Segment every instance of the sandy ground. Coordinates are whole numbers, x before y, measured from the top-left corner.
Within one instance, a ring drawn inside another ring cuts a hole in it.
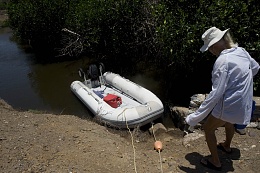
[[[135,129],[130,131],[126,130],[118,130],[106,127],[90,120],[84,119],[71,115],[59,115],[43,114],[34,112],[16,111],[1,99],[0,104],[0,172],[11,173],[19,172],[28,173],[45,172],[49,173],[53,172],[94,173],[105,173],[109,172],[118,173],[134,173],[138,172],[143,173],[156,173],[163,172],[167,173],[184,172],[215,172],[200,165],[200,159],[204,156],[208,156],[209,152],[205,140],[203,131],[197,130],[196,133],[202,136],[194,141],[184,142],[183,133],[182,131],[173,127],[167,129],[167,132],[158,132],[153,135],[146,131]],[[255,128],[247,128],[247,134],[243,135],[235,134],[232,147],[233,149],[233,154],[226,154],[220,151],[219,153],[223,166],[223,172],[249,173],[258,172],[260,169],[260,131]],[[155,138],[163,143],[163,148],[161,152],[157,152],[154,148]],[[225,136],[223,128],[219,128],[216,133],[219,141],[223,141]]]

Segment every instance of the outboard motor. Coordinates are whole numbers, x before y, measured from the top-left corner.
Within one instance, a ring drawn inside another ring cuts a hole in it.
[[[92,81],[98,80],[99,75],[99,71],[97,65],[96,64],[92,64],[89,66],[88,73],[88,78]]]
[[[78,72],[80,77],[84,80],[84,84],[88,86],[90,88],[95,88],[101,86],[101,84],[105,84],[104,77],[103,79],[103,74],[105,70],[104,64],[102,63],[97,64],[99,65],[95,64],[91,64],[88,69],[87,72],[87,76],[86,74],[82,68],[79,68]]]

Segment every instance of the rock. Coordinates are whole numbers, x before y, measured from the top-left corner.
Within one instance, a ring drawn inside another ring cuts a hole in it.
[[[249,131],[248,134],[250,137],[255,137],[256,136],[255,132]]]
[[[200,134],[196,132],[192,133],[190,133],[184,136],[183,141],[183,145],[186,147],[190,146],[189,142],[196,140],[204,136],[203,134]]]
[[[191,97],[189,108],[181,107],[174,107],[170,108],[170,114],[172,119],[175,126],[176,127],[182,130],[184,130],[185,123],[184,121],[187,115],[191,114],[192,113],[197,110],[202,103],[206,98],[208,94],[196,94]],[[253,113],[253,116],[251,120],[252,121],[247,127],[260,129],[260,97],[255,97],[254,95],[253,99],[256,103],[255,104],[255,109]],[[201,125],[205,122],[206,118],[194,127],[196,128],[196,129],[201,127]]]
[[[175,126],[176,127],[182,129],[183,129],[183,128],[185,124],[185,118],[189,113],[189,108],[183,107],[172,107],[170,113],[171,111],[170,115],[172,119]]]
[[[195,109],[199,108],[199,107],[205,99],[207,95],[205,94],[196,94],[192,96],[191,99],[189,107],[191,109]]]
[[[156,135],[156,136],[163,133],[167,132],[167,130],[165,126],[161,123],[158,123],[156,124],[150,128],[149,129],[149,133],[152,134]]]
[[[245,127],[250,128],[256,128],[258,124],[255,122],[251,122]]]

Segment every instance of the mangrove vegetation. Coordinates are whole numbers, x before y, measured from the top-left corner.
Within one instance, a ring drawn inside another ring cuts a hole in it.
[[[186,93],[190,95],[195,91],[200,93],[209,91],[211,85],[210,81],[212,65],[215,59],[209,52],[202,54],[199,50],[203,43],[201,39],[202,33],[211,26],[215,26],[223,30],[224,29],[230,28],[232,34],[239,45],[243,47],[260,63],[259,50],[260,46],[259,37],[260,10],[258,0],[183,0],[9,0],[8,5],[9,27],[13,30],[16,36],[25,44],[29,44],[36,53],[44,54],[48,53],[53,61],[59,61],[70,58],[75,59],[83,56],[88,57],[94,57],[98,60],[103,60],[127,67],[132,66],[132,64],[143,64],[144,67],[152,67],[157,70],[160,75],[164,75],[163,79],[159,76],[157,80],[164,80],[167,87],[166,94],[170,97],[182,96],[179,91],[185,86],[191,90]],[[257,76],[255,79],[255,94],[260,95],[259,88],[260,80]],[[38,56],[43,57],[47,60],[46,56]]]

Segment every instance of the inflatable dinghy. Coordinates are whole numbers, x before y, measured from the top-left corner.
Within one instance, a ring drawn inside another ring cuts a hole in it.
[[[80,76],[85,80],[81,81],[73,81],[70,86],[72,91],[84,104],[94,115],[95,117],[99,119],[103,122],[109,125],[120,128],[134,128],[138,126],[142,126],[149,123],[162,116],[162,114],[164,111],[164,107],[160,99],[154,94],[150,91],[143,87],[119,75],[112,72],[106,72],[102,74],[104,68],[103,64],[98,67],[95,67],[89,68],[88,73],[93,73],[88,75],[91,78],[87,79],[85,73],[81,68],[79,71]]]

